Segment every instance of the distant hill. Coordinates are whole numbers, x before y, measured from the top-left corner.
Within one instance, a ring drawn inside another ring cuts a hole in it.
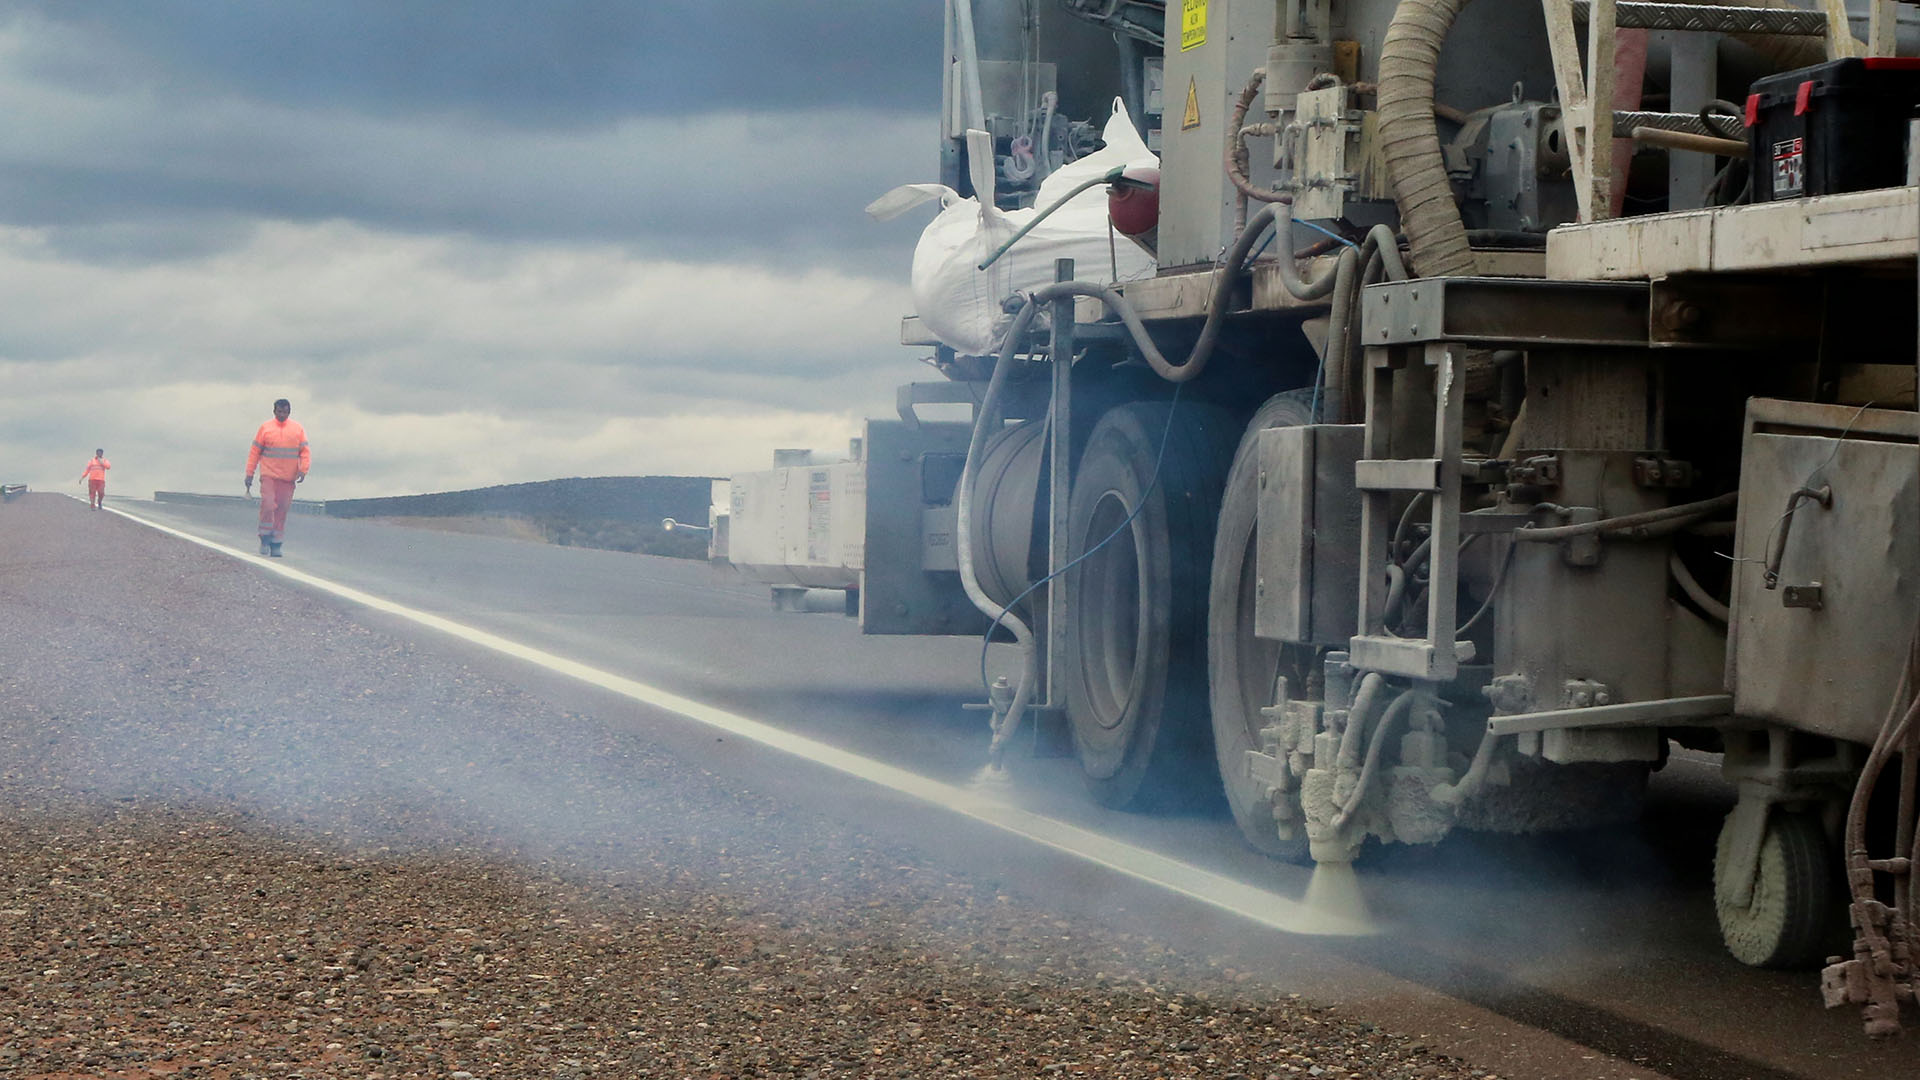
[[[703,477],[627,476],[560,479],[418,495],[325,501],[328,516],[352,518],[439,518],[487,516],[520,518],[535,525],[552,543],[704,559],[706,552],[704,533],[664,532],[660,522],[669,516],[699,526],[707,523],[712,479]]]

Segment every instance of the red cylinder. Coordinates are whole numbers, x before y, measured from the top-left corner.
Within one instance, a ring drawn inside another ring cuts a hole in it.
[[[1121,180],[1109,185],[1108,196],[1110,218],[1117,232],[1130,237],[1149,235],[1158,225],[1160,170],[1150,166],[1134,166],[1124,170]]]

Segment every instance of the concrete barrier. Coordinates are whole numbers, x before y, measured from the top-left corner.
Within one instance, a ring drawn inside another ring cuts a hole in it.
[[[708,518],[712,478],[667,476],[618,476],[560,479],[418,495],[329,500],[326,513],[338,517],[466,516],[480,514],[505,514],[545,520],[611,521],[641,524],[655,531],[664,516],[702,525]]]
[[[191,505],[255,504],[258,497],[250,495],[222,495],[161,491],[154,491],[154,501]],[[314,514],[326,514],[326,503],[321,500],[296,499],[291,502],[290,511],[295,513]]]

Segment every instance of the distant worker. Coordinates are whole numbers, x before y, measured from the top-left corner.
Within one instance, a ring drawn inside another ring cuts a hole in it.
[[[287,514],[293,498],[294,486],[306,478],[310,465],[310,451],[306,434],[300,424],[289,419],[291,409],[288,399],[279,399],[273,403],[273,419],[262,423],[253,439],[246,465],[245,485],[250,494],[257,466],[262,486],[259,516],[260,554],[277,558],[282,556],[282,542]]]
[[[94,457],[88,461],[80,479],[87,485],[90,509],[97,510],[103,507],[106,479],[106,471],[111,468],[111,463],[104,458],[104,450],[97,448]]]

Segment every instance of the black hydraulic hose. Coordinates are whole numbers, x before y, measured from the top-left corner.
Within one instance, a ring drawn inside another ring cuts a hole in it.
[[[1334,274],[1335,279],[1321,378],[1316,388],[1318,403],[1313,411],[1312,421],[1320,423],[1323,412],[1333,423],[1344,423],[1347,411],[1346,390],[1350,377],[1351,350],[1349,341],[1350,325],[1356,313],[1362,263],[1361,250],[1349,246],[1341,252]]]
[[[1348,248],[1334,271],[1335,284],[1319,393],[1327,405],[1324,413],[1333,423],[1345,423],[1352,413],[1354,402],[1350,400],[1361,319],[1360,305],[1364,286],[1371,283],[1369,271],[1377,268],[1386,280],[1405,280],[1408,272],[1398,250],[1398,239],[1389,227],[1375,224],[1358,248]],[[1317,421],[1322,410],[1316,407],[1315,416]]]
[[[1408,268],[1399,251],[1399,238],[1387,225],[1374,225],[1366,235],[1366,245],[1379,253],[1384,280],[1391,281],[1402,281],[1409,277]]]
[[[1122,321],[1146,362],[1156,373],[1171,383],[1184,383],[1198,376],[1205,368],[1217,344],[1237,280],[1254,245],[1275,217],[1275,208],[1271,205],[1261,208],[1226,255],[1215,281],[1205,325],[1186,359],[1177,365],[1169,361],[1153,342],[1137,310],[1121,292],[1109,286],[1078,280],[1052,283],[1030,293],[1028,304],[1042,303],[1071,296],[1085,296],[1099,300]],[[1327,277],[1329,290],[1333,281],[1331,273]]]
[[[1337,284],[1337,267],[1311,280],[1302,279],[1293,260],[1286,252],[1291,250],[1292,218],[1290,200],[1271,204],[1249,221],[1236,247],[1243,242],[1251,249],[1250,237],[1256,238],[1263,231],[1267,221],[1271,221],[1285,249],[1277,261],[1283,285],[1294,298],[1303,301],[1313,301],[1325,298],[1334,291]],[[1228,265],[1236,265],[1230,255]]]

